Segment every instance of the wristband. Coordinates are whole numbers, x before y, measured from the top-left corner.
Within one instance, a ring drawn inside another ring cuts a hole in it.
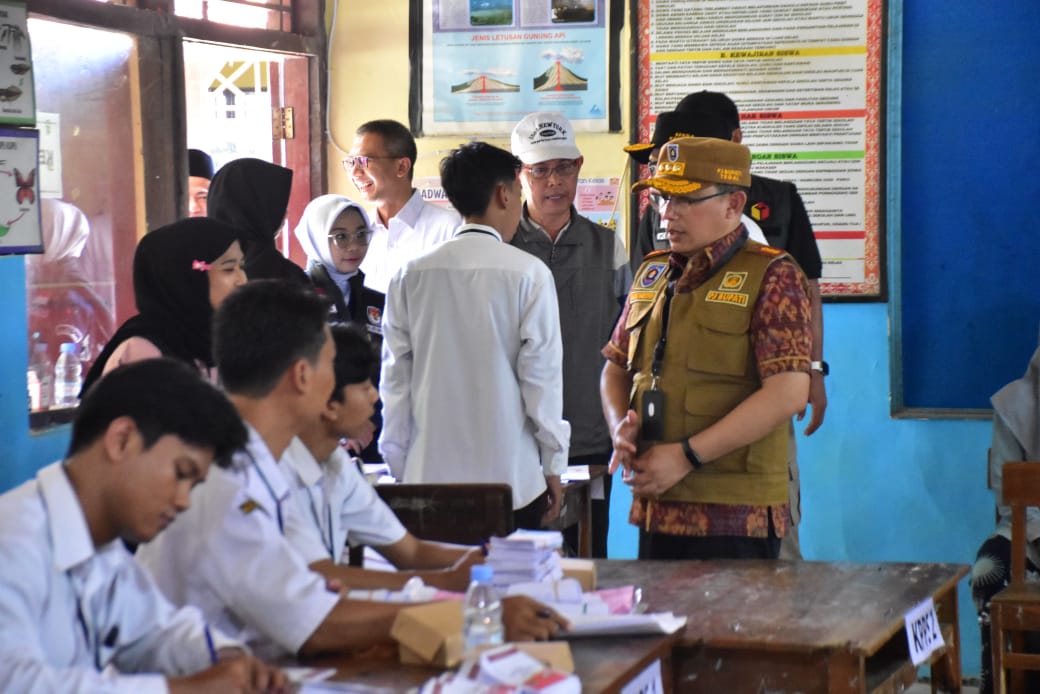
[[[829,364],[825,361],[821,360],[819,361],[811,361],[810,365],[810,369],[814,371],[818,371],[823,377],[829,375]]]
[[[684,438],[681,442],[682,451],[687,460],[693,466],[694,470],[698,470],[703,466],[703,462],[699,458],[690,446],[688,438]]]

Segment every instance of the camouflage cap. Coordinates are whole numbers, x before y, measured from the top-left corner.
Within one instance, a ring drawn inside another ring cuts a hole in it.
[[[751,183],[750,173],[751,153],[746,146],[726,140],[703,137],[685,137],[672,140],[664,144],[660,150],[655,177],[637,182],[633,186],[633,191],[638,191],[651,187],[669,194],[684,194],[696,191],[707,185],[725,184],[749,187]]]

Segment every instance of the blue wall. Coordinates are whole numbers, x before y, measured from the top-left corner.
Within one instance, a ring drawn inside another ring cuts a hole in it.
[[[0,491],[10,488],[33,476],[38,468],[59,458],[64,454],[68,438],[68,426],[62,426],[38,435],[30,435],[28,427],[26,374],[28,357],[26,329],[26,303],[24,262],[21,256],[0,257],[0,430],[3,440],[0,450]]]

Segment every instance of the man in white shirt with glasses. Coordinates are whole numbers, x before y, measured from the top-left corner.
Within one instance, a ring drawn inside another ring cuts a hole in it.
[[[366,122],[358,128],[350,153],[343,161],[344,167],[364,201],[375,204],[375,213],[372,217],[372,234],[367,255],[361,266],[367,287],[385,294],[391,277],[407,262],[452,237],[461,220],[454,211],[425,202],[420,191],[412,186],[417,150],[415,141],[407,127],[396,121],[384,119]]]

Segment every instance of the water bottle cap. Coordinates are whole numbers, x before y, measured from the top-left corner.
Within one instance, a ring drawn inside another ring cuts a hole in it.
[[[72,354],[76,352],[77,344],[67,342],[60,345],[60,352],[65,353]]]
[[[471,566],[471,581],[486,582],[491,582],[493,575],[493,567],[488,564],[478,564]]]

